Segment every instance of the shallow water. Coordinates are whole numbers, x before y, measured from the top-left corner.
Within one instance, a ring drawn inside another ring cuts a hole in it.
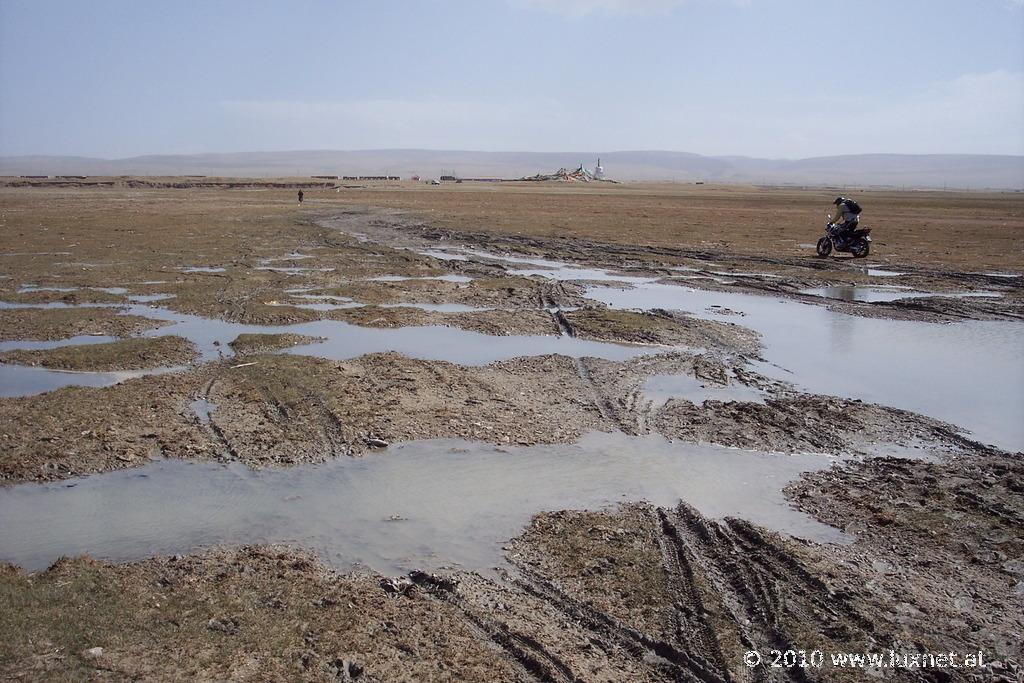
[[[633,284],[651,283],[659,278],[653,277],[618,275],[602,269],[586,268],[574,266],[531,269],[508,269],[509,274],[520,276],[539,276],[550,279],[562,281],[578,280],[583,281],[589,280],[596,281],[612,281]]]
[[[17,293],[28,293],[48,291],[57,292],[70,292],[77,291],[78,287],[40,287],[29,284],[21,287],[17,290]]]
[[[181,371],[183,367],[167,367],[142,370],[104,372],[87,372],[56,370],[35,366],[27,366],[8,364],[0,364],[0,397],[18,397],[34,395],[70,386],[104,387],[147,375],[162,374]]]
[[[177,296],[173,294],[151,294],[147,295],[130,295],[126,297],[131,303],[149,303],[171,299]]]
[[[80,335],[59,340],[34,341],[14,340],[0,342],[0,352],[12,350],[45,350],[77,345],[90,345],[107,343],[118,341],[118,337],[94,335]]]
[[[0,301],[0,309],[54,309],[77,308],[117,308],[121,304],[113,303],[69,303],[61,301],[56,302],[34,303],[27,303]]]
[[[243,333],[268,334],[290,333],[325,338],[324,342],[290,347],[285,353],[343,360],[371,353],[395,351],[413,358],[428,360],[442,360],[467,365],[481,365],[516,357],[558,353],[572,357],[591,356],[613,360],[622,360],[657,351],[649,347],[630,346],[553,336],[493,336],[452,327],[432,326],[389,328],[363,327],[335,320],[321,320],[291,325],[270,326],[242,324],[178,313],[163,309],[131,305],[126,312],[173,323],[144,333],[148,337],[176,335],[190,339],[199,349],[202,361],[232,354],[228,343]]]
[[[395,351],[412,358],[443,361],[476,366],[517,357],[558,354],[574,357],[592,356],[609,360],[623,360],[659,351],[651,347],[631,346],[554,336],[495,336],[444,326],[385,328],[363,327],[333,320],[320,320],[301,324],[273,326],[241,324],[180,313],[152,306],[131,305],[124,307],[124,313],[171,323],[143,333],[143,337],[181,336],[196,344],[201,362],[234,355],[229,345],[239,334],[276,334],[291,333],[323,338],[320,342],[292,347],[282,352],[336,360],[345,360],[372,353]],[[68,372],[0,363],[0,396],[26,396],[73,385],[100,387],[112,385],[131,378],[177,370],[164,368],[126,372]],[[457,304],[418,304],[413,306],[443,311],[462,312],[467,308]],[[305,304],[310,307],[346,308],[360,304]],[[40,348],[51,348],[73,342],[66,340],[59,342],[40,342]],[[31,348],[34,342],[14,342],[7,348]]]
[[[590,286],[585,294],[614,308],[683,310],[705,319],[737,322],[762,334],[763,355],[775,377],[789,381],[810,392],[854,398],[915,411],[969,429],[977,439],[1014,452],[1024,449],[1024,323],[997,321],[971,321],[943,324],[861,317],[839,313],[819,305],[757,295],[691,289],[657,282],[624,289],[601,286]],[[721,306],[746,314],[741,318],[717,313],[709,306]]]
[[[800,293],[845,301],[870,302],[883,302],[915,297],[930,296],[925,292],[914,291],[908,288],[897,287],[838,285],[805,289]]]
[[[190,403],[190,408],[199,420],[204,423],[209,423],[211,420],[211,415],[216,409],[216,404],[205,398],[197,398]]]
[[[845,542],[845,535],[788,506],[780,490],[801,473],[826,468],[835,461],[827,457],[768,454],[712,446],[672,444],[661,438],[592,433],[574,445],[505,448],[457,440],[409,442],[364,459],[341,458],[319,465],[257,471],[244,467],[166,460],[142,467],[53,484],[26,484],[0,490],[0,558],[33,570],[45,568],[62,555],[88,554],[108,560],[127,561],[159,554],[183,553],[218,544],[290,542],[312,550],[330,564],[345,569],[360,564],[390,574],[450,567],[485,571],[502,563],[501,544],[518,534],[533,515],[543,510],[596,509],[625,500],[646,500],[665,507],[684,499],[709,517],[737,516],[772,529],[820,542]]]

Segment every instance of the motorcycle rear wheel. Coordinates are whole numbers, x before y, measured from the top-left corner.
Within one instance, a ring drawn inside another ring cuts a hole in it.
[[[816,247],[816,252],[819,257],[824,258],[829,256],[833,247],[831,239],[828,237],[823,237],[818,240]]]
[[[866,239],[861,238],[852,245],[850,249],[852,255],[856,258],[863,258],[869,255],[870,248],[870,244]]]

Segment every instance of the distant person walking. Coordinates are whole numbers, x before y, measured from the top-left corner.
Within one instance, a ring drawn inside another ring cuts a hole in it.
[[[301,188],[298,192],[298,203],[300,204],[303,202],[304,194]]]

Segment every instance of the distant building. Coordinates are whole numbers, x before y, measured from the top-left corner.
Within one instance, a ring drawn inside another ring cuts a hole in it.
[[[605,173],[599,157],[595,168],[593,174],[594,179],[599,180],[605,180]]]

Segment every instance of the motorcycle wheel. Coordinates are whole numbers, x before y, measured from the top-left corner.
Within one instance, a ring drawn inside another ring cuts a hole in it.
[[[831,239],[827,237],[823,237],[818,240],[816,247],[817,255],[822,258],[828,257],[832,250],[833,245]]]
[[[866,240],[862,238],[857,240],[851,247],[851,254],[856,258],[862,258],[868,256],[870,249],[870,243]]]

